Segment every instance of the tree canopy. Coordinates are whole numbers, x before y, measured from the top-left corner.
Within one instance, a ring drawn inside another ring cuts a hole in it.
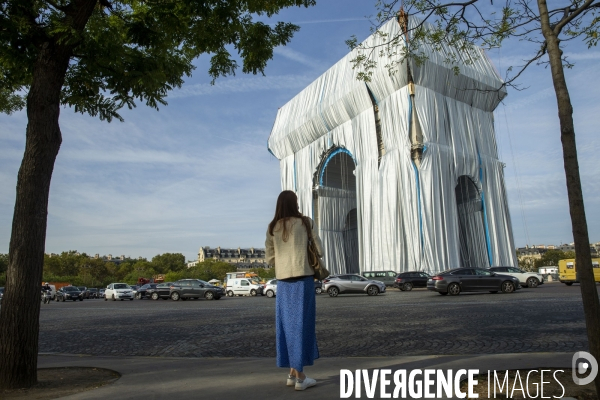
[[[60,103],[105,120],[122,119],[118,111],[123,107],[134,108],[137,100],[155,109],[166,103],[167,92],[182,85],[184,76],[189,76],[194,69],[193,60],[203,54],[210,54],[210,76],[214,79],[235,73],[241,63],[243,73],[261,74],[273,55],[273,48],[287,44],[299,27],[290,23],[278,22],[272,25],[264,21],[286,7],[315,5],[315,0],[121,0],[117,1],[63,0],[0,0],[0,80],[0,111],[9,113],[23,108],[40,54],[44,48],[65,46],[72,50],[60,96]],[[88,13],[89,19],[80,24]]]
[[[531,55],[524,58],[521,65],[510,66],[506,72],[505,85],[520,89],[518,79],[524,70],[531,65],[540,64],[548,65],[548,44],[542,28],[542,20],[547,18],[553,35],[565,42],[580,38],[590,47],[596,46],[599,40],[600,18],[600,0],[562,0],[551,4],[552,8],[548,9],[544,0],[540,11],[537,1],[525,0],[507,0],[500,2],[477,0],[458,2],[438,0],[392,0],[388,2],[377,1],[372,32],[382,38],[381,44],[376,47],[360,44],[355,35],[347,41],[348,47],[360,49],[358,55],[353,61],[359,70],[359,78],[368,81],[377,65],[369,57],[374,51],[389,55],[401,55],[398,61],[385,65],[392,74],[402,60],[410,58],[419,63],[426,61],[426,56],[420,47],[424,44],[438,50],[444,48],[447,65],[459,74],[460,59],[469,64],[469,57],[478,57],[478,52],[472,51],[476,45],[486,49],[499,48],[509,39],[528,43],[533,46]],[[422,21],[408,33],[409,40],[405,41],[405,34],[389,37],[378,29],[386,22],[397,17],[401,5],[409,16],[418,17]],[[574,66],[562,52],[560,57],[565,67],[569,68]]]

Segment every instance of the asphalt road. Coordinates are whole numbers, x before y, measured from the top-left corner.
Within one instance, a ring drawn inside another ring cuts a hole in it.
[[[535,289],[523,289],[511,294],[462,294],[456,297],[444,296],[421,289],[405,292],[391,289],[385,294],[374,297],[363,295],[341,295],[335,299],[323,294],[317,296],[317,335],[321,357],[357,357],[423,355],[482,354],[536,352],[568,352],[588,348],[579,285],[568,286],[552,282]],[[133,356],[206,357],[275,357],[274,298],[260,297],[225,297],[214,301],[200,300],[177,301],[167,300],[104,301],[99,299],[41,305],[39,351],[52,353]]]

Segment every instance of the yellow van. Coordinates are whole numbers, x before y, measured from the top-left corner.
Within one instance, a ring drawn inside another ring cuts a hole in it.
[[[575,266],[575,259],[564,259],[559,261],[559,279],[561,283],[564,283],[569,286],[575,283],[579,283],[578,275]],[[600,259],[596,258],[592,260],[595,282],[600,282]]]

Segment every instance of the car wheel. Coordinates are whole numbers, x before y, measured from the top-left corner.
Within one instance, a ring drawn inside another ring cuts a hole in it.
[[[152,293],[151,298],[154,300],[158,300],[159,298],[159,297],[158,293]]]
[[[331,287],[328,289],[328,293],[330,297],[337,297],[339,293],[339,289],[336,287]]]
[[[315,293],[317,294],[321,294],[322,292],[322,288],[318,287],[319,288],[315,288]]]
[[[180,298],[180,296],[178,292],[173,292],[170,296],[171,300],[176,301],[178,301]]]
[[[138,293],[136,293],[135,298],[137,299],[141,299],[141,295]]]
[[[499,291],[490,291],[490,293],[495,294],[499,293],[497,292]]]
[[[528,289],[529,288],[535,288],[539,286],[539,281],[537,278],[531,277],[526,281]]]
[[[439,294],[444,296],[448,294],[448,292],[438,292]]]
[[[274,292],[272,290],[268,290],[266,293],[266,296],[270,298],[274,297]]]
[[[253,288],[250,292],[251,296],[255,296],[257,295],[257,291],[254,289]]]
[[[214,298],[214,293],[211,291],[207,291],[209,292],[206,292],[204,297],[205,297],[206,300],[213,300]]]
[[[65,302],[65,298],[63,296],[62,301],[63,302]]]
[[[235,296],[234,295],[233,291],[228,291],[227,294],[227,296],[231,297]]]
[[[514,282],[506,281],[502,283],[502,287],[501,288],[503,293],[510,293],[514,292],[515,288],[515,285],[512,283]]]
[[[460,294],[461,290],[460,286],[456,283],[452,283],[448,286],[447,290],[450,295],[454,296]]]
[[[115,295],[113,293],[112,298],[113,299],[111,300],[116,301]]]
[[[80,301],[83,301],[85,299],[81,298],[80,297]]]
[[[413,287],[413,284],[408,282],[403,285],[403,290],[406,291],[411,291]]]
[[[133,301],[133,298],[130,298],[132,299],[128,299],[131,301]]]
[[[566,282],[565,284],[568,286],[572,286],[573,284],[573,282]]]
[[[125,300],[121,298],[120,301],[124,301]]]
[[[379,290],[376,286],[372,285],[367,288],[367,294],[370,296],[375,296],[379,294]]]
[[[105,297],[104,296],[104,301],[108,301],[109,300]]]

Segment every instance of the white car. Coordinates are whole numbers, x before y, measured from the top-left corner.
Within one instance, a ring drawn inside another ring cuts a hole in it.
[[[500,274],[505,275],[513,276],[519,279],[521,285],[530,288],[535,288],[544,283],[543,275],[535,272],[527,272],[515,267],[491,267],[490,271]]]
[[[272,297],[276,296],[277,290],[277,279],[273,279],[268,281],[267,281],[263,290],[263,293],[268,297]]]
[[[134,296],[132,288],[128,284],[124,283],[113,283],[108,285],[105,291],[104,298],[106,302],[109,298],[115,301],[119,299],[122,301],[126,299],[133,300]]]

